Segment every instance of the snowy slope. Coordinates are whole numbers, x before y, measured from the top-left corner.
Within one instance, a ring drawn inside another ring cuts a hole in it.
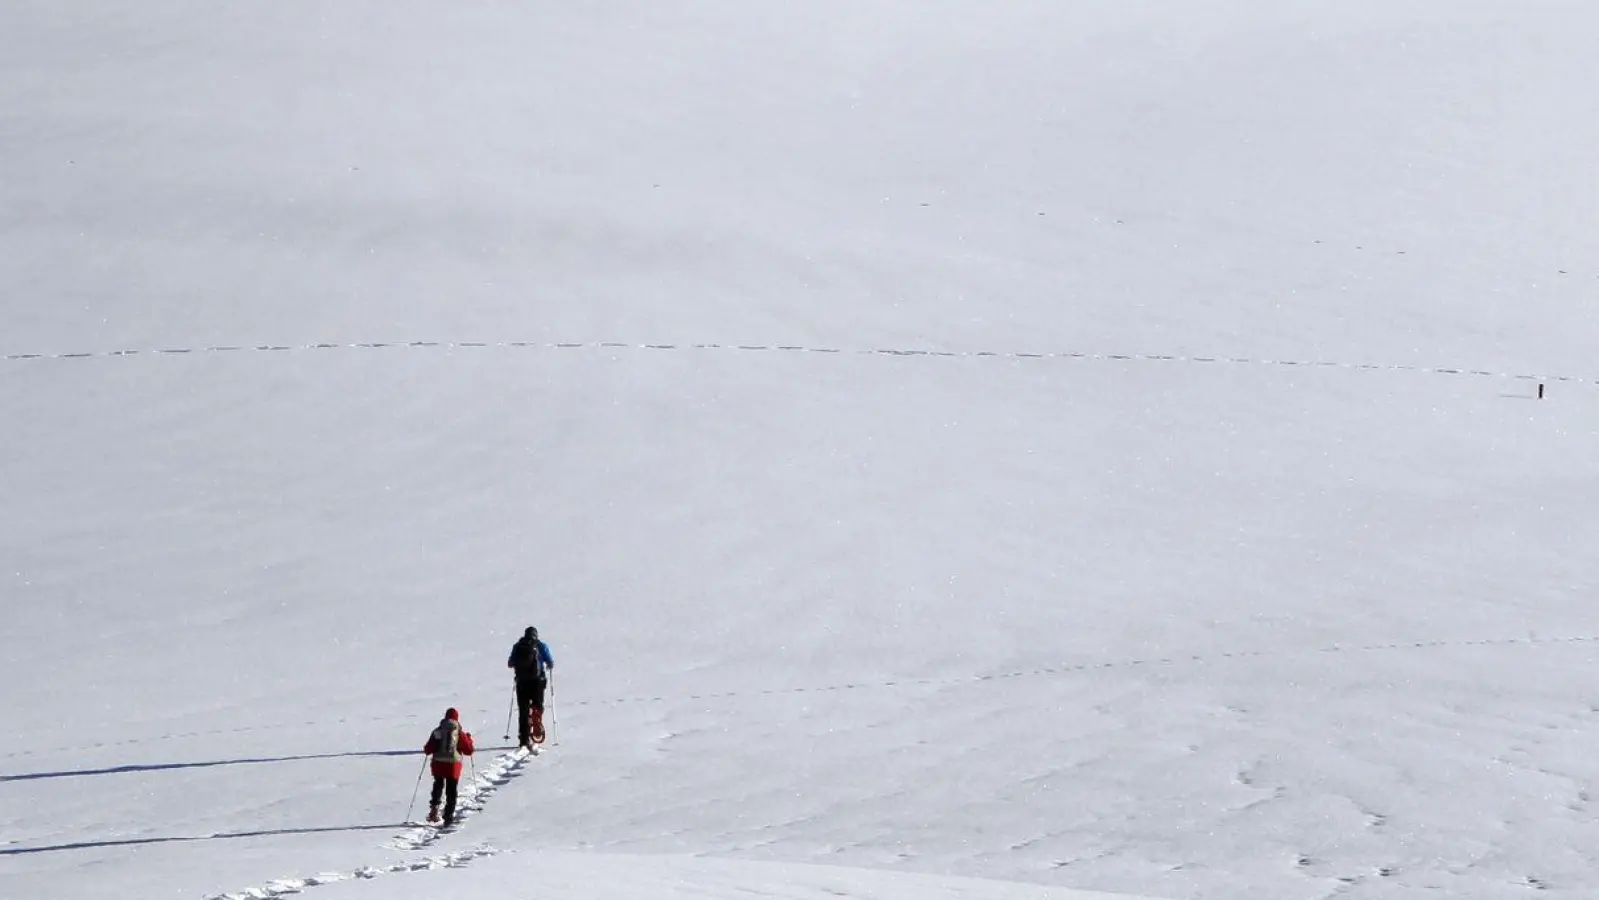
[[[673,857],[638,857],[608,853],[604,858],[563,853],[476,855],[469,851],[457,855],[425,859],[429,866],[389,871],[370,871],[344,878],[342,873],[327,873],[313,885],[320,900],[432,897],[445,893],[475,897],[521,895],[531,892],[561,900],[633,897],[643,895],[673,898],[757,896],[799,900],[828,900],[832,898],[873,898],[877,900],[1134,900],[1123,895],[1094,894],[1008,882],[986,882],[974,879],[920,876],[868,870],[772,863],[746,863]]]
[[[1599,15],[1583,4],[1130,2],[813,2],[789,8],[721,3],[111,3],[0,7],[0,530],[1,658],[0,897],[205,897],[374,867],[405,876],[317,886],[323,897],[519,884],[548,864],[601,900],[655,879],[701,896],[841,890],[847,895],[1018,896],[1032,886],[1183,898],[1592,896],[1595,709],[1599,376],[1593,361]],[[402,823],[428,728],[452,704],[482,740],[483,803],[458,834],[421,846]],[[558,657],[555,752],[511,768],[503,761],[509,643],[537,623]],[[409,868],[481,848],[496,851],[442,872]]]

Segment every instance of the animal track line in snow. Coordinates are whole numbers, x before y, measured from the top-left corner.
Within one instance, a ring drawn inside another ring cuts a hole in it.
[[[439,869],[464,867],[479,858],[493,855],[498,851],[486,846],[469,850],[403,862],[381,867],[363,867],[347,872],[324,873],[300,878],[277,879],[258,886],[237,891],[207,895],[206,900],[264,900],[299,893],[309,888],[346,881],[370,879],[385,875]]]
[[[1504,647],[1592,643],[1599,642],[1599,636],[1569,636],[1571,637],[1408,641],[1355,645],[1334,645],[1299,651],[1232,651],[1175,655],[1096,662],[1070,663],[1004,672],[933,678],[902,679],[766,689],[755,691],[739,690],[694,694],[675,697],[660,696],[619,698],[570,702],[568,706],[598,706],[661,702],[672,699],[697,701],[735,698],[743,696],[833,692],[863,689],[908,686],[945,686],[1000,681],[1010,679],[1064,675],[1084,672],[1184,664],[1206,664],[1235,659],[1273,658],[1298,653],[1365,653],[1472,647]]]
[[[997,351],[951,351],[920,348],[868,348],[850,349],[783,344],[673,343],[485,341],[395,341],[387,342],[233,345],[190,347],[162,347],[93,352],[13,353],[0,356],[4,361],[79,360],[144,356],[356,350],[411,349],[481,349],[706,351],[797,353],[907,357],[975,358],[1023,360],[1055,360],[1190,363],[1303,367],[1406,372],[1599,385],[1599,379],[1562,375],[1502,373],[1481,369],[1454,367],[1200,355]]]
[[[1066,663],[1004,672],[933,678],[901,678],[822,685],[709,692],[670,697],[663,695],[568,701],[562,707],[596,707],[681,700],[700,701],[759,696],[772,696],[920,686],[944,686],[993,682],[1011,679],[1060,676],[1087,672],[1185,664],[1208,664],[1237,659],[1277,658],[1297,654],[1372,653],[1477,647],[1531,647],[1599,643],[1599,635],[1409,641],[1362,644],[1341,644],[1295,650],[1248,650],[1185,654],[1093,662]],[[200,737],[226,735],[258,730],[280,730],[288,724],[300,724],[309,727],[323,727],[329,723],[310,721],[299,723],[277,723],[208,731],[198,731],[105,743],[12,751],[0,755],[0,759],[7,759]],[[338,719],[339,724],[389,720],[346,718]],[[28,780],[25,774],[6,777],[16,780]]]

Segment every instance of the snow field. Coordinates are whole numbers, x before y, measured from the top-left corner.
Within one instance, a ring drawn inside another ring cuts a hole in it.
[[[1075,897],[1080,888],[1178,900],[1589,897],[1593,892],[1594,559],[1599,403],[1591,349],[1596,207],[1594,11],[1576,2],[1164,2],[1015,2],[984,10],[907,0],[826,0],[783,9],[702,2],[209,4],[8,3],[0,18],[0,566],[1,628],[0,897],[475,896]],[[428,728],[452,704],[483,745],[472,812],[455,835],[420,833],[401,822]],[[531,623],[555,645],[559,749],[514,768],[505,766],[506,648]]]

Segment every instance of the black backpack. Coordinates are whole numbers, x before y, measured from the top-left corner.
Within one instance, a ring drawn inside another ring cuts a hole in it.
[[[518,678],[526,680],[541,680],[545,678],[544,668],[540,657],[538,641],[524,638],[519,640],[513,648],[512,655],[512,661]]]

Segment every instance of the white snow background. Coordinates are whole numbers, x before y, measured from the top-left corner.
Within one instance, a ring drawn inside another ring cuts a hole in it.
[[[1599,897],[1599,620],[1599,361],[1599,7],[1575,0],[1003,0],[278,2],[6,0],[0,22],[0,898],[324,898],[1065,898],[1082,889],[1180,900]],[[436,838],[402,825],[428,730],[449,704],[481,740],[461,829]],[[559,660],[551,752],[515,765],[504,758],[508,645],[537,624]]]

